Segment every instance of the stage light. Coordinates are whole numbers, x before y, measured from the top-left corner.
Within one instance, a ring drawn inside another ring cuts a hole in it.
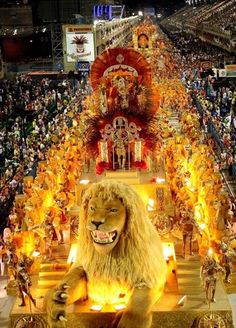
[[[67,261],[67,264],[71,265],[72,264],[76,261],[78,248],[77,244],[73,243],[71,246],[69,254]]]
[[[138,11],[138,15],[141,16],[143,16],[143,12],[142,11]]]
[[[13,35],[17,35],[17,29],[16,27],[13,31]]]
[[[43,34],[44,33],[46,32],[46,28],[45,26],[42,30]]]
[[[33,257],[37,257],[41,255],[41,253],[39,251],[35,250],[32,255]]]
[[[155,201],[151,198],[148,199],[148,203],[147,210],[150,211],[154,211],[155,209]]]
[[[172,259],[172,260],[176,262],[176,257],[175,252],[174,243],[170,242],[162,242],[163,250],[163,255],[165,260],[168,261]]]
[[[178,306],[184,306],[185,302],[187,298],[187,296],[185,295],[182,297],[181,297],[177,303]]]
[[[158,178],[158,176],[156,179],[156,183],[164,183],[165,182],[165,178]]]
[[[83,179],[85,180],[80,180],[80,184],[85,185],[89,184],[90,180],[87,180]]]
[[[208,256],[211,257],[213,256],[213,251],[210,247],[207,253]]]
[[[114,306],[114,309],[117,311],[123,310],[127,307],[126,306],[125,304],[118,304]]]
[[[205,223],[201,223],[200,225],[199,223],[199,226],[201,230],[205,230],[206,226],[206,224]]]
[[[90,308],[91,311],[96,311],[100,312],[102,309],[103,308],[102,305],[98,305],[100,304],[96,305],[92,305]]]

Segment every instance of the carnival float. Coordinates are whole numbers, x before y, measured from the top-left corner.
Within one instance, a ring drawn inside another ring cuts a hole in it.
[[[204,327],[233,328],[232,313],[222,280],[228,285],[235,262],[235,239],[231,227],[232,214],[228,195],[223,188],[222,179],[216,166],[212,147],[206,143],[200,129],[198,116],[185,89],[180,80],[177,64],[171,56],[171,45],[164,35],[149,19],[133,30],[133,48],[119,48],[109,49],[97,57],[91,68],[90,81],[93,92],[85,101],[83,113],[78,114],[75,103],[70,105],[68,113],[72,120],[72,127],[65,126],[62,135],[56,136],[45,161],[39,162],[36,178],[24,177],[24,194],[16,196],[10,229],[5,231],[9,278],[7,289],[9,295],[19,295],[10,315],[10,327],[47,327],[48,322],[53,327],[111,327],[112,321],[115,327],[151,328],[151,309],[153,309],[153,327]],[[114,223],[100,231],[99,226],[103,224],[104,210],[109,211],[112,220],[120,213],[122,225]],[[155,290],[147,303],[147,295],[143,290]],[[65,308],[67,298],[77,302]],[[138,302],[134,302],[133,294],[138,295]],[[173,116],[179,123],[173,124]]]

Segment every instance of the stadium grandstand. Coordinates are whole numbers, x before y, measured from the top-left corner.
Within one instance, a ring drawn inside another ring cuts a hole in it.
[[[227,51],[232,52],[236,52],[236,0],[223,0],[207,2],[208,1],[191,1],[186,1],[186,6],[172,15],[164,19],[161,23],[168,30],[175,32],[186,32],[199,37],[201,40],[222,48]]]

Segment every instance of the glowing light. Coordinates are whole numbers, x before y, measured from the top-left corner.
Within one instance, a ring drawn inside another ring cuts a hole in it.
[[[165,178],[159,178],[157,176],[156,180],[156,183],[164,183],[166,181]]]
[[[80,180],[80,184],[85,185],[89,184],[90,180],[83,179],[85,180]]]
[[[17,35],[17,31],[18,31],[16,27],[13,31],[13,35]]]
[[[88,294],[90,299],[96,304],[107,305],[107,304],[111,305],[114,310],[114,306],[118,304],[127,304],[130,298],[131,292],[131,290],[126,286],[122,285],[117,282],[113,282],[112,285],[108,285],[104,283],[101,281],[99,281],[99,285],[96,281],[92,283],[88,282]],[[120,295],[124,296],[121,299]]]
[[[206,224],[204,223],[200,223],[202,224],[199,224],[200,229],[203,230],[206,228]]]
[[[48,191],[46,194],[46,196],[44,202],[44,206],[47,208],[51,207],[53,205],[54,201],[54,199],[52,193]]]
[[[102,310],[103,306],[98,304],[96,305],[92,305],[90,308],[91,311],[98,311],[98,312]]]
[[[38,251],[34,251],[32,255],[33,257],[37,257],[40,256],[40,252]]]
[[[141,16],[143,16],[143,12],[142,11],[138,11],[138,15]]]
[[[147,206],[148,211],[154,211],[155,210],[154,205],[155,205],[155,201],[153,199],[149,198],[148,201],[148,208]]]
[[[212,257],[213,253],[213,251],[210,247],[207,253],[208,255],[208,256]]]
[[[191,183],[189,179],[187,178],[185,178],[186,184],[187,187],[191,187]]]
[[[124,304],[118,304],[114,306],[114,308],[117,312],[118,311],[122,310],[126,308],[126,305]]]
[[[72,122],[73,127],[76,127],[78,124],[76,120],[74,119]]]
[[[73,245],[72,243],[69,254],[67,261],[68,264],[73,264],[75,261],[77,256],[77,252],[78,248],[76,243],[74,243]]]
[[[187,296],[185,295],[182,297],[181,297],[177,303],[178,306],[183,306],[187,298]]]
[[[170,243],[166,242],[164,242],[162,243],[163,249],[163,254],[166,261],[169,261],[172,257],[175,262],[176,260],[175,251],[174,247],[174,243],[168,242]]]

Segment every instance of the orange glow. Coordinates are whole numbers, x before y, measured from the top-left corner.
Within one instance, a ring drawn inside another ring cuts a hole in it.
[[[89,298],[90,298],[95,302],[102,305],[107,304],[127,304],[131,294],[131,291],[126,287],[122,284],[123,285],[116,283],[118,282],[111,282],[110,286],[108,284],[101,281],[97,281],[97,282],[94,281],[93,283],[89,282],[88,285],[88,292]]]
[[[18,250],[24,254],[30,257],[34,250],[34,235],[32,231],[24,231],[20,233],[21,243],[20,248],[16,249]]]
[[[54,201],[52,193],[49,191],[48,192],[47,190],[46,195],[44,202],[45,207],[47,207],[47,208],[53,205]]]

